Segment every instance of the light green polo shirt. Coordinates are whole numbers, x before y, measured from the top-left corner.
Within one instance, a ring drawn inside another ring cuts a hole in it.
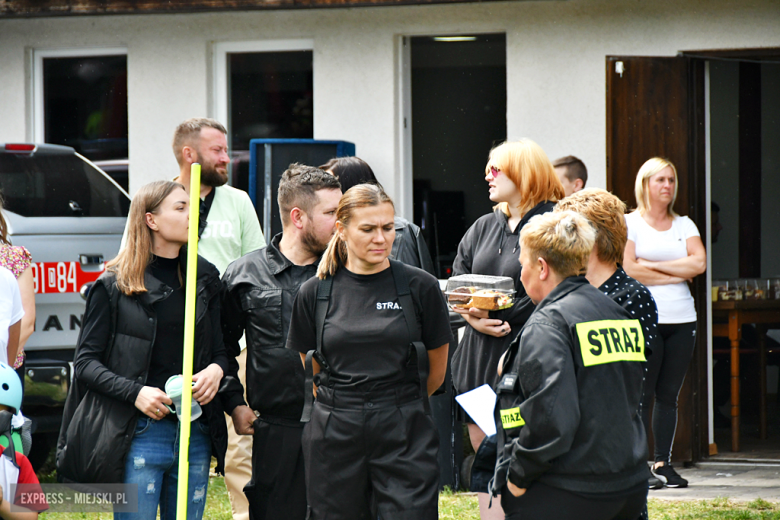
[[[222,275],[230,263],[241,257],[266,245],[255,209],[248,194],[244,191],[226,185],[217,187],[211,209],[207,217],[207,226],[201,236],[198,247],[198,253],[211,263],[215,265]]]

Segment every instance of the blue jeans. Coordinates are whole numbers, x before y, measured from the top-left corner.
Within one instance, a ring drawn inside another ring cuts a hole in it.
[[[158,505],[160,510],[160,520],[176,520],[179,450],[179,421],[153,420],[146,417],[139,417],[133,439],[126,461],[124,483],[138,484],[138,513],[114,513],[115,520],[156,520]],[[201,520],[205,507],[211,458],[211,444],[207,426],[195,420],[191,425],[189,453],[189,471],[187,520]]]

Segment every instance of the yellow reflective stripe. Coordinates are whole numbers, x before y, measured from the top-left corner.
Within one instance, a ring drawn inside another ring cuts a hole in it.
[[[524,419],[521,416],[519,407],[513,408],[500,410],[502,425],[504,429],[509,429],[519,427],[524,425],[525,423]]]
[[[576,326],[584,367],[616,362],[627,361],[645,362],[645,341],[642,327],[638,319],[632,320],[607,320],[579,323]]]

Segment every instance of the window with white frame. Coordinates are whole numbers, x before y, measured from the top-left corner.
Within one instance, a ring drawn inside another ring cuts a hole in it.
[[[252,42],[223,42],[215,44],[215,116],[222,122],[227,124],[230,148],[233,158],[232,185],[243,189],[247,188],[249,140],[256,138],[313,138],[313,42],[309,40],[276,40]]]
[[[127,53],[125,48],[100,48],[96,49],[77,49],[37,50],[33,52],[34,96],[33,136],[35,141],[71,146],[78,152],[94,161],[128,158]]]

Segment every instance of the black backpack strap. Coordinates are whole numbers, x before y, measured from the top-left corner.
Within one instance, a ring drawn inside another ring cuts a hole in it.
[[[404,264],[393,260],[389,260],[400,304],[403,312],[410,338],[410,342],[414,349],[416,354],[421,395],[424,401],[425,411],[427,415],[431,415],[431,410],[428,396],[427,383],[429,372],[429,364],[428,353],[424,344],[420,341],[421,333],[415,311],[414,302],[410,290]]]
[[[310,421],[314,400],[313,391],[315,380],[313,372],[313,365],[312,360],[315,358],[320,365],[321,372],[318,376],[318,385],[327,384],[329,367],[322,356],[322,337],[331,294],[333,278],[328,275],[325,279],[321,279],[318,284],[315,312],[316,342],[316,350],[311,350],[306,354],[305,365],[304,407],[302,412],[301,421],[305,423]]]

